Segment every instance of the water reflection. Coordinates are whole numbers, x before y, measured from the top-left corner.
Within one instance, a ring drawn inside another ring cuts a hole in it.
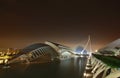
[[[6,69],[5,69],[1,67],[0,68],[0,78],[82,78],[86,62],[86,58],[84,56],[83,58],[79,57],[74,57],[76,58],[70,58],[72,59],[62,61],[60,62],[56,62],[41,64],[28,64],[30,65],[25,64],[11,65],[11,67]]]

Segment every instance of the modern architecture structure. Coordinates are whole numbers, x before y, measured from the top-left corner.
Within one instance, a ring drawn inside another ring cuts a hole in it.
[[[7,62],[10,63],[19,62],[23,62],[30,63],[32,61],[37,61],[35,60],[44,61],[50,61],[56,59],[54,58],[58,58],[59,55],[58,54],[52,47],[46,44],[41,43],[37,43],[35,44],[34,44],[22,49],[20,52],[9,61]]]
[[[74,54],[72,49],[69,47],[56,43],[48,41],[47,41],[44,43],[50,46],[56,50],[59,55],[59,59],[62,60],[68,59],[72,58],[73,54]]]
[[[22,49],[21,50],[20,52],[7,62],[9,63],[7,64],[18,62],[22,62],[29,63],[33,61],[37,61],[41,62],[46,61],[44,62],[48,61],[46,62],[50,61],[55,60],[57,59],[62,60],[68,59],[72,57],[73,52],[72,52],[73,50],[66,46],[56,43],[48,41],[44,42],[46,43],[37,43],[29,46]]]
[[[104,54],[111,54],[109,53],[113,52],[115,56],[120,55],[120,39],[118,39],[114,41],[109,44],[108,44],[103,48],[98,51],[99,52],[103,53]]]

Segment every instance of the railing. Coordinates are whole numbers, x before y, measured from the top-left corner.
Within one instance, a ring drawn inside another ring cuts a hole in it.
[[[92,71],[91,71],[93,74],[93,78],[116,78],[120,77],[120,60],[113,56],[106,56],[93,54],[91,58]]]

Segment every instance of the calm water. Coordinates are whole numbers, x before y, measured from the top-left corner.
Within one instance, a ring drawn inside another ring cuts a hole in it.
[[[0,69],[0,78],[82,78],[86,62],[86,58],[85,58],[75,57],[77,58],[68,59],[70,60],[65,60],[60,62],[56,62],[41,64],[30,64],[28,65],[24,64],[14,65],[9,68],[4,69],[2,66]]]

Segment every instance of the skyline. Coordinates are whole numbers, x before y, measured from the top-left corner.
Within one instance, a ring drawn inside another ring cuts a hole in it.
[[[101,48],[116,39],[120,38],[120,31],[119,33],[120,25],[120,18],[119,3],[111,0],[109,2],[99,1],[78,1],[80,0],[71,1],[67,2],[63,0],[57,1],[54,0],[50,1],[33,1],[23,0],[19,1],[13,0],[7,2],[7,0],[3,0],[1,1],[0,2],[1,3],[0,10],[0,37],[0,47],[7,48],[9,47],[22,48],[30,44],[39,42],[41,43],[47,40],[55,42],[72,47],[74,47],[78,45],[79,44],[84,44],[87,39],[88,35],[91,35],[92,45],[93,43],[93,48],[97,49]]]

